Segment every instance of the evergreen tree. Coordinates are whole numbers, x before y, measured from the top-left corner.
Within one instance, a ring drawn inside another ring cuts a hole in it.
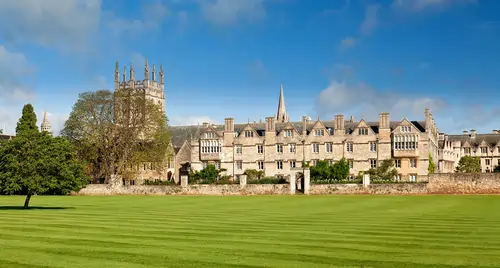
[[[36,118],[31,105],[26,105],[23,109],[23,115],[20,119],[17,126],[17,135],[12,140],[4,141],[0,145],[0,194],[5,194],[26,195],[26,199],[24,204],[24,208],[28,208],[30,200],[33,195],[54,194],[66,194],[72,191],[77,191],[86,185],[90,181],[84,172],[84,164],[77,159],[75,150],[66,138],[58,137],[55,138],[45,132],[41,134],[36,127]]]
[[[35,114],[33,106],[30,104],[25,104],[22,111],[22,116],[18,122],[16,128],[16,136],[24,135],[28,136],[38,132],[38,128],[36,124],[37,122],[36,114]]]
[[[431,154],[429,152],[429,160],[428,173],[431,174],[435,173],[435,171],[436,167]]]

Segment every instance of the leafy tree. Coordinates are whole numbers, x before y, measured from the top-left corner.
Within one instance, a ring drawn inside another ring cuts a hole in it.
[[[495,173],[500,173],[500,165],[499,165],[495,166],[495,167],[493,171]]]
[[[458,173],[480,173],[481,169],[480,158],[466,155],[467,156],[464,156],[460,159],[455,171]]]
[[[86,185],[89,181],[83,170],[84,164],[77,159],[75,151],[69,141],[61,137],[54,138],[47,133],[40,133],[36,127],[36,122],[34,113],[31,105],[26,105],[23,109],[23,115],[19,121],[17,129],[17,135],[13,139],[3,142],[0,146],[0,193],[5,194],[9,194],[26,195],[24,208],[28,208],[30,200],[32,195],[55,194],[66,194],[72,191],[77,191]]]
[[[428,173],[431,174],[435,173],[435,171],[436,167],[434,162],[433,159],[432,155],[429,152],[429,160]]]
[[[217,169],[215,165],[211,164],[208,165],[203,169],[199,171],[191,170],[190,173],[189,179],[189,183],[195,183],[212,184],[216,182],[220,177],[221,179],[221,173],[227,171],[226,169]]]
[[[310,172],[312,182],[332,183],[340,181],[345,180],[349,177],[349,170],[350,170],[348,162],[343,158],[341,160],[331,165],[330,165],[328,161],[322,160],[318,161],[316,166],[310,167]]]
[[[113,175],[121,176],[128,182],[137,175],[139,165],[145,163],[152,163],[152,168],[159,173],[163,172],[172,153],[170,145],[170,138],[167,127],[167,119],[160,106],[134,89],[123,89],[114,93],[107,90],[81,93],[69,117],[65,124],[61,134],[69,139],[78,149],[78,155],[88,163],[87,170],[94,179],[105,178],[109,182]]]
[[[366,172],[366,173],[370,175],[370,179],[375,182],[386,182],[393,181],[396,175],[398,174],[396,168],[395,170],[394,160],[392,159],[384,159],[378,167],[374,168],[372,168]]]
[[[250,181],[251,180],[260,179],[265,176],[264,171],[260,170],[250,169],[246,169],[248,170],[245,170],[244,174],[247,175],[247,179]]]

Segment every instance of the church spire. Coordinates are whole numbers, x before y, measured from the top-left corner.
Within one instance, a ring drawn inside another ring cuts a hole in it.
[[[278,112],[276,116],[276,121],[279,122],[288,122],[289,120],[289,118],[286,112],[284,96],[283,90],[283,86],[281,83],[280,88],[280,93],[278,107]]]

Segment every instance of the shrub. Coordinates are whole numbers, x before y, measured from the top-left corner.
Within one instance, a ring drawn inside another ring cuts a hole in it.
[[[145,180],[143,184],[144,185],[174,185],[177,184],[173,181],[165,180],[161,180],[155,179],[157,180]]]
[[[341,160],[331,165],[326,161],[322,160],[318,161],[317,165],[310,167],[311,183],[322,182],[318,184],[329,183],[336,183],[342,181],[347,181],[349,177],[349,170],[350,170],[348,162],[343,157]]]
[[[251,180],[247,181],[247,184],[287,184],[287,182],[285,178],[267,177],[263,177],[265,178],[255,180]]]

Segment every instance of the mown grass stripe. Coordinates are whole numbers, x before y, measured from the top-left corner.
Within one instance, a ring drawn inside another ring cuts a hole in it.
[[[500,216],[497,212],[500,201],[499,196],[228,196],[216,197],[190,196],[155,196],[61,197],[57,196],[43,197],[35,196],[32,200],[32,206],[63,207],[68,209],[50,209],[16,210],[8,207],[22,204],[24,197],[0,197],[0,267],[69,267],[338,267],[477,267],[496,267],[500,261],[496,254],[500,249]]]

